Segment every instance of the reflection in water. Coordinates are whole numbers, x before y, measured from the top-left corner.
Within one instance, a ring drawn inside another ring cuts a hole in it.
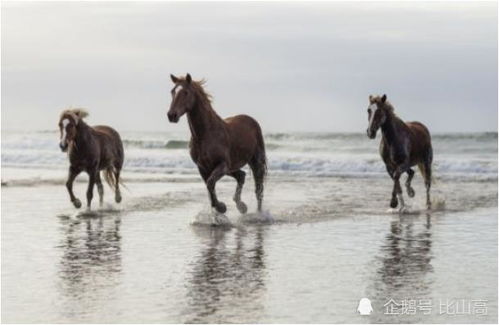
[[[100,216],[92,218],[83,218],[76,220],[63,221],[62,228],[64,237],[59,248],[63,250],[59,272],[60,284],[59,288],[66,299],[63,311],[68,317],[74,313],[79,314],[83,310],[93,310],[92,304],[97,304],[101,295],[104,296],[109,295],[109,290],[115,287],[119,280],[117,276],[121,270],[121,247],[120,226],[121,220],[119,216]]]
[[[265,284],[263,279],[265,267],[265,255],[263,243],[265,226],[260,225],[246,229],[236,229],[233,237],[225,230],[212,227],[197,227],[193,230],[203,241],[203,247],[197,258],[192,264],[192,269],[188,274],[187,308],[184,312],[188,322],[238,322],[258,318],[258,312],[264,309],[260,298],[265,290]]]
[[[382,258],[382,267],[379,272],[388,292],[392,292],[399,290],[404,290],[406,286],[415,286],[417,283],[417,290],[422,291],[428,287],[428,281],[426,277],[426,273],[432,270],[431,261],[431,223],[429,215],[425,223],[421,225],[416,224],[413,217],[405,218],[391,222],[390,232],[386,237],[386,244],[381,248],[384,255]],[[418,225],[423,229],[417,230]]]
[[[383,305],[391,299],[397,300],[429,298],[432,280],[429,274],[434,270],[431,264],[432,256],[431,248],[432,246],[431,215],[424,216],[403,216],[391,222],[389,231],[381,248],[380,265],[375,282],[376,300],[377,305],[375,309],[381,311],[386,309]],[[383,320],[383,322],[394,321],[389,318]]]

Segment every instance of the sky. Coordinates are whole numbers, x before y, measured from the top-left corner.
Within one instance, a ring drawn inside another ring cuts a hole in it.
[[[370,94],[386,94],[400,117],[406,121],[418,120],[427,125],[432,132],[458,132],[497,131],[498,109],[497,2],[234,2],[228,3],[190,2],[20,2],[1,2],[1,100],[2,130],[56,130],[60,112],[67,107],[85,107],[89,112],[89,124],[107,124],[124,131],[184,131],[188,129],[185,116],[177,125],[168,123],[166,114],[171,101],[169,74],[182,75],[189,72],[195,80],[206,78],[206,90],[213,95],[213,108],[223,117],[244,113],[257,119],[265,132],[366,132],[368,98]]]

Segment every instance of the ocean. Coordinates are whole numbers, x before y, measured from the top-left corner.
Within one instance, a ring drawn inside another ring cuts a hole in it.
[[[409,209],[403,213],[389,209],[392,185],[378,152],[380,138],[369,140],[365,134],[341,133],[265,133],[269,170],[265,186],[264,213],[257,214],[252,177],[247,177],[242,197],[249,207],[248,215],[240,215],[232,201],[236,181],[227,176],[217,184],[218,197],[229,207],[222,224],[214,225],[217,215],[210,209],[206,189],[188,153],[188,135],[184,133],[150,132],[121,132],[125,153],[123,203],[113,203],[110,189],[105,185],[105,205],[99,208],[95,192],[92,211],[78,210],[71,205],[64,185],[69,165],[67,155],[58,149],[58,131],[25,132],[2,131],[2,322],[10,322],[191,323],[233,322],[238,323],[418,323],[497,323],[497,190],[498,144],[497,133],[471,133],[433,134],[434,162],[432,193],[433,211],[426,211],[423,180],[417,170],[413,183],[417,196],[405,199]],[[75,185],[75,194],[84,202],[86,176],[82,174]],[[362,298],[369,298],[373,312],[361,316],[357,309]],[[390,309],[392,303],[413,308]]]
[[[272,133],[265,136],[270,174],[288,176],[296,175],[314,177],[348,176],[357,177],[386,177],[386,172],[378,154],[379,139],[370,142],[364,134],[346,133]],[[458,178],[468,178],[497,181],[497,133],[484,133],[462,134],[458,133],[433,135],[434,157],[434,171],[436,177],[449,179]],[[188,154],[188,135],[162,132],[151,133],[141,132],[123,132],[122,138],[126,151],[124,173],[130,176],[134,173],[180,175],[198,175],[198,170]],[[2,132],[2,167],[38,169],[42,172],[39,178],[43,179],[43,170],[65,170],[68,166],[67,156],[58,149],[59,132],[54,131],[43,131],[39,132]],[[4,173],[1,180],[14,183],[19,179],[15,176]]]

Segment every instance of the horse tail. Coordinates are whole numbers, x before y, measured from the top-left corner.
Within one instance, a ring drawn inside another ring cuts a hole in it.
[[[115,191],[117,181],[115,176],[114,169],[110,167],[111,168],[107,168],[104,172],[104,176],[105,180],[113,191]]]
[[[433,161],[433,149],[431,145],[430,146],[428,150],[428,156],[427,158],[428,164],[430,167],[431,168]],[[431,174],[431,182],[432,184],[436,184],[436,178],[434,176],[434,171],[432,167]]]
[[[424,179],[426,177],[425,170],[423,163],[418,163],[418,168],[420,172]]]
[[[258,146],[257,159],[261,165],[261,168],[263,168],[263,175],[264,181],[267,176],[268,169],[266,152],[265,145],[262,132],[260,128],[259,127],[259,131],[257,135],[257,142]]]
[[[258,212],[262,211],[262,204],[264,192],[264,185],[266,178],[268,170],[267,165],[267,160],[264,140],[263,135],[261,129],[255,120],[257,132],[256,133],[257,147],[249,163],[250,167],[252,170],[255,183],[255,192],[258,203]]]
[[[426,170],[423,163],[418,163],[418,167],[422,176],[425,178],[426,178]],[[436,180],[432,171],[431,178],[431,182],[432,184],[436,184]]]
[[[110,167],[104,171],[104,176],[105,180],[114,192],[116,191],[116,187],[117,183],[124,188],[129,191],[129,189],[123,181],[121,176],[117,181],[116,176],[116,172],[114,168]]]

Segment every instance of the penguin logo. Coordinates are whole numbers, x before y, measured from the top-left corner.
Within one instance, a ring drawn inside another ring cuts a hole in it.
[[[357,312],[361,315],[370,315],[373,311],[372,304],[371,306],[371,301],[367,298],[362,298],[359,302],[358,309],[357,307]]]

